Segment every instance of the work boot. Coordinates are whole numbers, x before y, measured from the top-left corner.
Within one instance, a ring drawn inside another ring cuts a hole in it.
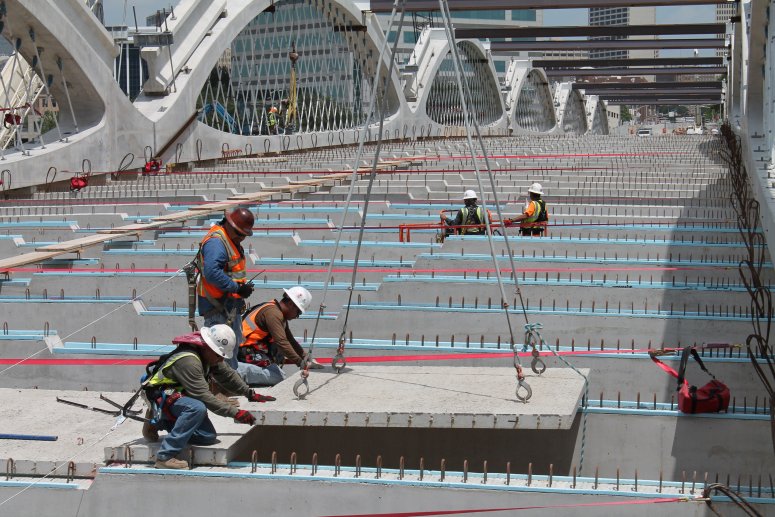
[[[173,457],[166,460],[157,459],[155,463],[155,468],[162,469],[188,469],[189,465],[187,461],[178,459]]]
[[[150,442],[155,442],[159,441],[158,429],[153,425],[149,422],[144,422],[142,428],[142,434],[145,439]],[[152,413],[150,409],[146,409],[145,416],[146,419],[150,419],[152,417]]]

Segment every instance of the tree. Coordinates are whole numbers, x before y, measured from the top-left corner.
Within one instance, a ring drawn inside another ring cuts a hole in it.
[[[43,116],[41,120],[41,124],[40,133],[44,134],[56,127],[57,119],[56,113],[53,111],[46,111]]]
[[[622,105],[620,109],[620,114],[622,123],[623,122],[628,122],[632,120],[632,116],[627,106]]]

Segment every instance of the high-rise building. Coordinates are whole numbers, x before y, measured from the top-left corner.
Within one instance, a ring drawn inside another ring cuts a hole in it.
[[[589,8],[589,26],[617,26],[640,25],[654,25],[656,21],[656,7],[617,7],[607,8]],[[617,59],[658,57],[658,49],[631,50],[606,49],[604,50],[591,50],[588,55],[592,59]],[[589,38],[595,40],[612,41],[630,39],[654,39],[654,36],[605,36]]]
[[[722,23],[724,24],[729,23],[730,19],[738,14],[737,8],[738,4],[737,2],[728,2],[725,4],[717,4],[715,7],[715,17],[716,23]],[[716,57],[722,57],[726,55],[726,49],[716,49]],[[717,37],[724,38],[725,34],[721,34]]]

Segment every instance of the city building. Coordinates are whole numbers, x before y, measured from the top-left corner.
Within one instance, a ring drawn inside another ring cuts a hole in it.
[[[717,4],[715,7],[715,19],[716,23],[722,23],[726,24],[730,22],[730,19],[738,14],[737,8],[738,4],[737,2],[728,2],[725,4]],[[722,57],[726,56],[726,49],[716,49],[716,57]],[[724,33],[717,36],[720,37],[725,37]]]
[[[589,8],[589,26],[596,26],[656,25],[656,7],[619,7],[607,8]],[[658,49],[627,50],[590,50],[589,55],[590,59],[611,59],[644,58],[658,57]],[[593,37],[589,39],[596,40],[643,39],[654,39],[654,36],[632,36],[628,37],[618,36],[607,36],[603,37]]]

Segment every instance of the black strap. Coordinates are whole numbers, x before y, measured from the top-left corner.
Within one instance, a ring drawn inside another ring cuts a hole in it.
[[[685,372],[690,354],[694,359],[702,370],[715,380],[715,376],[706,368],[700,356],[694,346],[687,346],[682,351],[679,369],[678,370],[678,389],[680,389],[685,379]]]

